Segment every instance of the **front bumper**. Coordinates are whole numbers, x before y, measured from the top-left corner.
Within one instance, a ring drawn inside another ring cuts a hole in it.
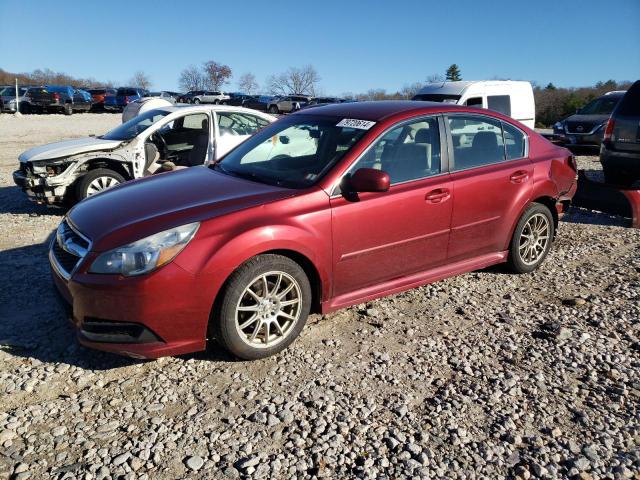
[[[48,186],[44,178],[28,174],[20,170],[13,171],[13,182],[24,191],[30,200],[40,204],[54,204],[62,202],[67,192],[67,186]]]
[[[82,273],[83,265],[89,265],[97,255],[90,252],[70,279],[64,279],[50,254],[50,261],[54,283],[70,312],[70,319],[77,330],[77,338],[82,345],[92,348],[135,358],[156,358],[205,350],[207,331],[212,302],[194,275],[172,262],[150,274],[138,277],[127,277]]]
[[[590,146],[599,147],[602,141],[604,132],[603,128],[599,127],[594,130],[594,131],[586,133],[569,133],[564,130],[559,130],[554,128],[554,137],[560,140],[561,143],[565,146]]]

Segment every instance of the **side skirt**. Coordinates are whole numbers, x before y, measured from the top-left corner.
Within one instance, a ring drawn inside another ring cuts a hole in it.
[[[336,310],[400,292],[431,283],[447,278],[476,270],[500,263],[505,262],[508,256],[508,251],[502,251],[483,255],[449,264],[407,276],[394,279],[384,283],[368,287],[336,297],[322,304],[321,309],[323,314],[332,312]]]

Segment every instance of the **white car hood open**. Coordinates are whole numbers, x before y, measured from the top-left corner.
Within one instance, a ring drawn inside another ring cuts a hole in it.
[[[107,140],[94,137],[82,138],[47,144],[30,149],[22,153],[19,157],[20,162],[38,161],[66,157],[88,152],[104,150],[111,150],[118,147],[123,142],[119,140]]]

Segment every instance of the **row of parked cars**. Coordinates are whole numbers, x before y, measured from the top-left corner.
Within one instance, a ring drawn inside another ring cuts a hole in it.
[[[303,95],[286,95],[280,96],[258,95],[250,95],[239,92],[235,92],[227,93],[218,91],[192,90],[177,97],[177,101],[181,103],[196,104],[204,104],[204,103],[240,106],[274,114],[290,113],[305,108],[322,104],[343,103],[349,100],[334,97],[315,97]]]
[[[179,93],[166,91],[152,92],[138,87],[102,88],[83,89],[70,86],[48,85],[40,86],[23,86],[18,88],[19,109],[21,113],[62,113],[70,115],[76,112],[99,111],[116,111],[121,112],[128,104],[145,97],[159,97],[174,103]],[[0,86],[0,112],[16,113],[16,86]]]

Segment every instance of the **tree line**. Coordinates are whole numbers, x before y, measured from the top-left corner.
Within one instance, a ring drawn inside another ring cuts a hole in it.
[[[632,82],[617,82],[613,80],[606,80],[587,87],[557,87],[551,83],[543,87],[532,81],[536,108],[536,124],[541,127],[546,127],[570,115],[590,101],[609,91],[627,89]],[[248,94],[255,94],[262,92],[274,95],[299,95],[324,96],[325,93],[320,86],[321,77],[316,69],[311,65],[291,67],[280,73],[269,76],[261,88],[254,73],[246,72],[240,75],[236,83],[238,90]],[[199,90],[221,90],[231,82],[233,72],[230,66],[211,60],[198,65],[190,65],[179,74],[178,83],[182,91]],[[443,75],[437,73],[427,76],[425,80],[406,84],[400,89],[390,92],[381,88],[370,89],[365,92],[341,92],[341,97],[360,101],[373,100],[388,100],[411,99],[425,84],[462,80],[461,68],[456,64],[451,64]],[[38,69],[28,73],[13,73],[0,69],[0,85],[12,85],[17,77],[19,84],[35,85],[52,84],[66,84],[78,87],[112,87],[116,84],[112,81],[100,81],[90,77],[86,78],[74,77],[62,72],[56,72],[49,69]],[[128,85],[148,89],[152,86],[151,78],[144,71],[137,71],[129,80]]]

